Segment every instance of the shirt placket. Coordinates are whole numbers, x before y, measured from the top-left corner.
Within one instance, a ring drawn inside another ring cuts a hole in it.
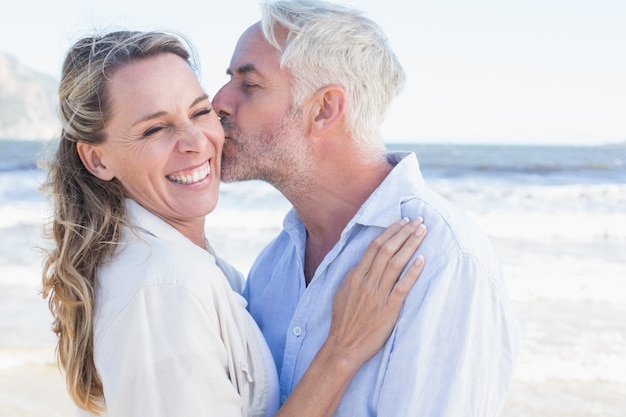
[[[306,336],[307,325],[319,298],[319,294],[325,284],[329,267],[332,263],[339,255],[344,247],[349,233],[344,232],[339,241],[324,259],[318,268],[310,283],[303,293],[287,330],[283,361],[280,378],[280,400],[281,406],[286,401],[289,394],[295,387],[299,379],[297,379],[297,365],[298,359],[302,351]],[[302,280],[304,280],[304,268],[303,261],[304,257],[302,251],[301,256],[296,257],[296,270],[300,271]],[[295,246],[304,249],[304,242],[299,245]]]

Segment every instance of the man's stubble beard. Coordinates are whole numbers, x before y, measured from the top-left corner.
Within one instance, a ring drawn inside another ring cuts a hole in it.
[[[290,109],[283,122],[270,131],[266,130],[247,137],[231,125],[227,118],[224,122],[224,128],[233,139],[226,139],[223,152],[221,174],[222,181],[227,183],[232,182],[255,180],[261,180],[269,183],[285,194],[286,190],[299,189],[311,171],[307,169],[310,162],[310,155],[306,155],[308,148],[299,131],[301,120],[301,112]]]

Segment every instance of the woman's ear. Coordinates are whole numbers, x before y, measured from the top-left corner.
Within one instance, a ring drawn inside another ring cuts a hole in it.
[[[335,86],[330,86],[318,91],[314,105],[314,111],[312,123],[312,133],[317,136],[325,130],[336,126],[338,122],[342,122],[345,110],[345,104],[346,100],[344,91],[341,87]]]
[[[101,180],[108,181],[112,180],[115,176],[111,170],[103,163],[102,150],[100,147],[82,142],[78,142],[76,145],[78,154],[81,160],[88,171]]]

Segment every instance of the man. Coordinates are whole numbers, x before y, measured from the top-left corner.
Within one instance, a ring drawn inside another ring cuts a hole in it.
[[[328,3],[300,0],[262,4],[262,19],[241,35],[228,69],[231,79],[215,96],[213,103],[226,131],[221,177],[226,181],[265,180],[281,191],[294,207],[285,218],[283,231],[263,250],[250,271],[246,291],[250,309],[267,339],[279,373],[281,401],[285,401],[328,334],[333,293],[348,269],[355,265],[370,241],[386,226],[403,217],[422,217],[429,231],[426,243],[418,251],[426,258],[426,267],[405,302],[399,322],[385,347],[358,371],[339,406],[335,416],[495,416],[500,410],[508,393],[519,348],[518,333],[499,264],[487,238],[468,217],[425,185],[414,153],[386,153],[380,131],[386,110],[404,82],[404,72],[377,25],[356,11]]]

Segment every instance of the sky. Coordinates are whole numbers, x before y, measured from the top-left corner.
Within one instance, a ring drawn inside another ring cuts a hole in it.
[[[626,142],[626,0],[344,0],[338,2],[358,8],[383,27],[407,74],[406,87],[391,106],[382,129],[386,142],[595,145]],[[203,85],[212,96],[227,79],[225,71],[239,35],[259,18],[258,0],[197,1],[191,0],[136,2],[129,0],[20,0],[3,9],[0,18],[0,50],[14,56],[23,65],[58,78],[64,54],[75,40],[95,30],[130,29],[163,29],[179,31],[190,38],[199,55]]]

